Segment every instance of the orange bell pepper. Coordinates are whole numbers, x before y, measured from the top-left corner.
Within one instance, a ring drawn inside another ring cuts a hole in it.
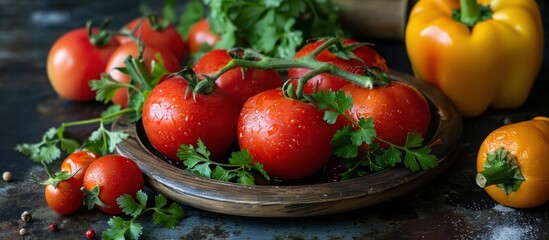
[[[501,108],[516,108],[521,106],[528,97],[531,87],[540,69],[543,53],[543,35],[542,22],[539,8],[535,0],[523,0],[519,1],[505,0],[474,0],[420,0],[413,8],[410,14],[405,37],[407,51],[416,77],[433,84],[450,97],[464,116],[473,117],[482,114],[488,107]]]
[[[537,206],[549,201],[549,117],[536,117],[532,120],[506,125],[495,130],[486,137],[479,150],[477,160],[477,184],[484,189],[494,200],[503,205],[518,208],[527,208]]]

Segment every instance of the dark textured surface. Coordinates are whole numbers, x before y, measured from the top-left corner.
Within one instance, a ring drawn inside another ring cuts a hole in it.
[[[539,115],[549,116],[549,103],[546,93],[549,89],[549,70],[546,57],[541,73],[526,104],[521,108],[513,110],[490,110],[481,116],[473,119],[464,119],[464,133],[457,159],[447,172],[426,186],[409,195],[370,207],[342,214],[321,217],[272,219],[264,218],[236,217],[202,211],[184,206],[188,217],[173,229],[164,229],[152,227],[150,215],[140,220],[144,225],[143,239],[549,239],[549,204],[526,210],[509,209],[496,204],[482,190],[474,185],[476,153],[481,142],[488,133],[500,126],[508,119],[515,121],[526,120]],[[94,103],[74,103],[60,100],[53,91],[47,79],[45,67],[47,52],[57,37],[69,30],[83,25],[86,20],[91,18],[100,19],[107,16],[113,17],[112,27],[118,27],[139,14],[139,4],[145,2],[153,9],[160,9],[162,3],[158,1],[79,1],[69,0],[47,1],[22,0],[16,1],[0,0],[0,172],[11,171],[14,176],[14,181],[7,183],[0,181],[0,239],[19,239],[18,231],[23,226],[31,232],[25,239],[83,239],[85,230],[92,227],[99,235],[107,226],[109,216],[98,211],[81,210],[70,216],[59,216],[48,208],[43,197],[43,187],[30,181],[30,173],[44,178],[43,168],[13,150],[17,143],[37,141],[48,128],[57,126],[62,122],[96,116],[104,107]],[[373,40],[378,51],[385,56],[390,67],[407,73],[411,72],[403,43]],[[24,224],[19,215],[25,210],[31,211],[34,217],[33,221]],[[88,128],[70,129],[71,134],[82,137],[90,133]],[[548,14],[546,1],[540,1],[546,25]],[[46,228],[54,222],[61,231],[53,233]]]

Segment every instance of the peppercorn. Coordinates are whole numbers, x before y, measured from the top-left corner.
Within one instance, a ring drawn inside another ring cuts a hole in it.
[[[30,222],[28,221],[32,220],[32,214],[28,211],[24,211],[21,215],[21,219],[25,222]]]
[[[3,181],[8,182],[10,182],[11,181],[13,177],[11,172],[7,171],[5,171],[4,173],[3,171],[2,179],[3,177]]]

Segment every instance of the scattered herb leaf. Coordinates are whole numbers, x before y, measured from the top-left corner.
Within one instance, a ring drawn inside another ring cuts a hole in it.
[[[237,152],[233,152],[228,160],[228,163],[222,163],[214,161],[210,159],[210,154],[202,140],[199,139],[195,148],[193,145],[181,145],[177,155],[180,160],[182,160],[188,171],[190,171],[197,175],[217,180],[234,182],[247,185],[251,185],[255,184],[255,179],[252,173],[253,170],[258,171],[265,179],[270,179],[260,163],[256,162],[252,164],[252,157],[246,149]]]
[[[184,209],[175,202],[168,206],[167,205],[167,199],[162,195],[158,194],[154,200],[154,207],[147,207],[148,197],[146,193],[141,190],[136,193],[136,200],[128,194],[124,194],[117,198],[117,203],[124,213],[133,217],[129,220],[125,220],[119,216],[112,217],[108,222],[109,228],[103,232],[102,239],[138,239],[142,234],[143,226],[135,221],[146,212],[153,211],[153,223],[158,226],[169,228],[172,228],[185,216]]]

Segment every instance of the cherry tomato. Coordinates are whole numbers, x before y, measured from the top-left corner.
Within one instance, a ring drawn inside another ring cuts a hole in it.
[[[105,69],[105,72],[109,73],[115,80],[125,83],[130,83],[130,76],[115,68],[125,67],[125,59],[129,56],[137,57],[139,53],[139,49],[136,43],[132,42],[128,42],[118,47],[109,59]],[[153,61],[158,62],[155,55],[159,52],[166,68],[170,72],[177,72],[180,68],[180,63],[172,53],[163,48],[158,47],[145,43],[144,48],[143,58],[146,64],[147,70],[151,72],[151,62]],[[127,88],[119,88],[116,92],[111,102],[121,105],[123,107],[128,107],[128,97]]]
[[[190,53],[193,54],[200,52],[203,44],[210,45],[208,46],[213,46],[220,41],[220,37],[216,34],[211,31],[209,24],[206,18],[200,20],[193,25],[189,31],[187,41],[189,48]]]
[[[53,45],[49,52],[47,60],[47,72],[49,80],[56,93],[64,99],[75,101],[91,101],[95,99],[95,92],[93,92],[88,84],[89,80],[99,79],[101,74],[105,69],[109,57],[120,44],[112,38],[105,46],[96,46],[91,43],[86,28],[80,28],[69,32],[60,37]],[[94,28],[92,32],[97,34],[98,30]]]
[[[82,182],[72,176],[71,178],[65,180],[60,182],[55,187],[51,184],[45,186],[45,198],[48,205],[51,209],[60,214],[65,215],[70,214],[78,210],[82,205],[84,193],[80,190],[82,186]]]
[[[84,175],[83,187],[90,191],[97,186],[99,186],[99,200],[109,207],[96,206],[102,211],[111,214],[120,214],[122,211],[117,204],[116,199],[123,194],[128,194],[135,197],[136,192],[144,189],[144,179],[141,171],[136,163],[130,159],[126,157],[118,155],[106,155],[99,158],[90,164]]]
[[[431,118],[430,113],[429,106],[424,96],[415,88],[407,84],[399,82],[392,82],[388,87],[376,87],[372,89],[363,88],[353,84],[348,84],[341,89],[353,97],[353,107],[346,112],[356,121],[361,117],[373,117],[375,128],[378,137],[397,145],[403,146],[406,141],[407,132],[420,132],[424,138],[429,128]],[[349,120],[345,118],[341,117],[337,120],[342,124],[349,124]],[[381,142],[382,147],[387,145]]]
[[[227,93],[242,105],[250,97],[265,90],[278,88],[282,86],[283,81],[279,73],[275,70],[261,70],[249,68],[242,75],[242,69],[239,67],[228,71],[215,80],[219,90]],[[232,59],[225,49],[217,49],[209,52],[196,62],[193,68],[196,74],[201,74],[212,75],[224,67]]]
[[[89,151],[78,151],[67,156],[64,160],[61,165],[61,171],[67,171],[72,174],[76,172],[77,173],[72,177],[81,182],[81,186],[83,181],[84,175],[88,167],[94,160],[99,157],[94,153]]]
[[[352,51],[361,61],[352,58],[347,60],[341,58],[327,50],[322,51],[315,59],[321,62],[329,62],[340,68],[352,73],[363,75],[364,68],[374,66],[388,72],[388,68],[383,58],[372,48],[366,45],[364,45],[357,48]],[[346,80],[326,73],[316,75],[316,76],[308,80],[304,87],[304,91],[303,92],[308,94],[313,93],[318,87],[318,91],[331,89],[335,91],[339,90],[339,89],[350,82]],[[295,54],[294,58],[300,58],[309,54],[319,47],[319,46],[327,40],[322,40],[314,42],[308,43]],[[310,69],[298,68],[292,68],[288,70],[288,78],[293,79],[293,83],[297,86],[297,79],[310,72]],[[356,41],[349,39],[345,39],[343,43],[347,45],[358,43]]]
[[[224,154],[236,140],[236,129],[240,106],[225,93],[217,91],[207,95],[196,94],[196,102],[191,95],[186,96],[187,83],[181,78],[171,78],[162,82],[153,89],[145,102],[142,113],[142,120],[145,132],[152,145],[161,153],[173,159],[178,159],[176,155],[181,144],[196,145],[199,138],[203,141],[214,159],[218,158]]]
[[[307,177],[320,170],[331,156],[332,147],[330,142],[336,130],[335,125],[330,125],[323,120],[323,112],[319,111],[314,105],[284,97],[280,89],[268,90],[251,97],[244,105],[240,114],[238,125],[238,140],[241,148],[248,150],[253,157],[253,161],[261,163],[270,177],[286,180],[295,180]]]
[[[151,25],[151,21],[150,18],[136,18],[126,24],[123,28],[124,28],[130,31],[134,30],[133,35],[148,44],[164,48],[171,52],[180,62],[186,57],[187,53],[186,45],[176,28],[170,24],[166,27],[158,30],[154,28],[154,24],[160,24],[164,21],[160,18],[157,18],[158,22]],[[130,37],[122,36],[116,39],[122,44],[124,44],[133,41]]]

